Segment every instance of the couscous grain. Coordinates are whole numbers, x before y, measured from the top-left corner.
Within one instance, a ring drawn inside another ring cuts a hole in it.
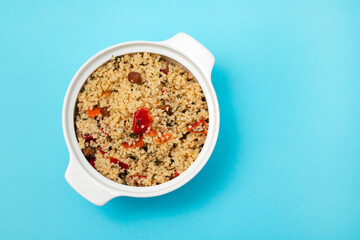
[[[159,55],[147,53],[136,53],[136,54],[114,57],[94,71],[87,79],[77,99],[75,118],[76,133],[80,147],[91,165],[104,176],[118,183],[139,187],[156,185],[169,181],[182,173],[192,164],[199,154],[204,144],[207,135],[208,111],[205,96],[199,84],[189,71],[179,64],[174,64],[164,59]]]

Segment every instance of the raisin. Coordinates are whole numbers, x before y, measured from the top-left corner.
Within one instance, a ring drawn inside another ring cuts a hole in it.
[[[170,116],[173,114],[172,109],[170,105],[164,105],[161,109],[165,112]]]
[[[140,84],[141,84],[141,77],[140,73],[136,72],[130,72],[128,75],[128,79],[131,83]]]
[[[101,114],[102,112],[103,117],[109,117],[110,113],[106,107],[105,107],[101,109]]]
[[[95,155],[96,153],[96,149],[92,147],[87,147],[82,150],[85,157],[91,157]]]

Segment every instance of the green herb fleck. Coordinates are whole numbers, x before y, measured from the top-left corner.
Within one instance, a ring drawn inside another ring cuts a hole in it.
[[[140,120],[137,121],[137,126],[141,125],[140,124]]]
[[[127,173],[120,173],[118,176],[119,178],[123,180],[125,185],[127,185],[126,179]]]
[[[135,156],[129,155],[129,156],[132,160],[136,160],[136,157]]]
[[[171,122],[165,124],[167,125],[165,126],[172,127],[177,123],[171,120]]]
[[[153,180],[154,178],[154,177],[158,174],[154,173],[152,177]]]
[[[139,97],[135,99],[138,101],[141,99],[141,96],[140,95]]]
[[[161,81],[161,84],[164,86],[166,86],[166,82]]]
[[[174,113],[178,110],[180,106],[176,106],[178,107],[172,112]]]
[[[131,133],[129,136],[132,138],[137,139],[138,137],[138,135],[134,133]]]
[[[116,90],[111,90],[114,92],[118,92],[118,90],[114,89]]]
[[[162,162],[163,161],[156,160],[155,163],[156,166],[159,166]]]
[[[176,168],[174,167],[169,169],[167,170],[174,170]]]
[[[112,146],[111,145],[108,149],[110,152],[112,150]]]

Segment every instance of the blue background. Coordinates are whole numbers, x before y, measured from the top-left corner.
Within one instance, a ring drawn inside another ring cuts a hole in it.
[[[360,110],[359,106],[360,74],[360,1],[285,1],[278,1],[87,1],[39,2],[1,1],[0,6],[1,55],[0,62],[0,128],[1,132],[0,145],[0,239],[7,239],[249,239],[360,239]],[[189,34],[206,46],[216,57],[212,80],[219,99],[221,114],[221,128],[216,148],[207,165],[193,180],[178,190],[164,196],[146,199],[118,198],[101,207],[94,206],[76,193],[63,179],[69,156],[63,137],[61,119],[62,103],[68,84],[79,67],[95,53],[113,44],[134,40],[164,40],[182,31]]]

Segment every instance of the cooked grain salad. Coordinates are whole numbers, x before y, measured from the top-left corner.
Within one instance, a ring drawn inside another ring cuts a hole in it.
[[[136,54],[114,57],[94,71],[88,78],[78,96],[75,114],[75,124],[77,137],[80,148],[90,164],[105,177],[118,183],[133,186],[151,186],[166,182],[180,175],[192,164],[199,154],[205,142],[209,118],[206,100],[201,87],[191,74],[181,65],[165,60],[159,55],[147,53],[136,53]]]

